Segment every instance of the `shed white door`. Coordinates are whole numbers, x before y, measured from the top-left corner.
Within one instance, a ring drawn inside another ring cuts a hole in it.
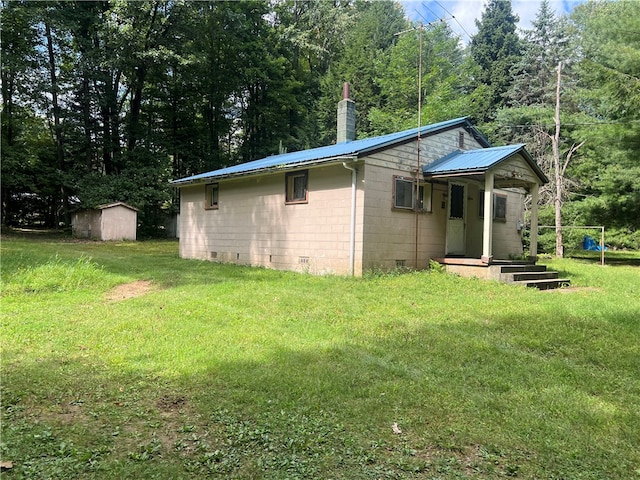
[[[446,241],[446,250],[448,255],[464,255],[466,252],[466,187],[464,184],[451,182],[449,186],[449,202]]]

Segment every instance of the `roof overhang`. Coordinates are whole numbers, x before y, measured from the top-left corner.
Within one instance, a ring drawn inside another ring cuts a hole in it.
[[[136,208],[123,202],[112,202],[114,203],[104,204],[100,205],[95,208],[97,210],[103,210],[116,207],[121,206],[134,211],[138,212],[139,210]]]
[[[423,175],[427,178],[439,178],[483,175],[489,171],[508,161],[517,157],[521,157],[540,184],[547,184],[549,180],[526,150],[524,144],[518,144],[499,147],[463,151],[459,150],[451,153],[423,167]],[[520,179],[516,172],[501,179],[504,186],[522,186],[528,183]]]
[[[463,128],[472,135],[483,146],[490,146],[489,142],[482,135],[469,121],[466,117],[462,117],[450,120],[390,134],[344,142],[333,145],[272,156],[172,181],[170,185],[178,187],[205,183],[231,178],[267,174],[300,168],[329,165],[359,158],[380,150],[410,142],[418,137],[422,138],[455,128]]]
[[[350,156],[343,156],[304,161],[277,165],[260,167],[238,171],[223,171],[229,169],[223,169],[170,182],[170,186],[181,187],[193,185],[205,184],[222,180],[262,175],[267,175],[280,172],[300,169],[305,168],[314,168],[341,164],[345,162],[356,162],[358,157],[354,155]]]

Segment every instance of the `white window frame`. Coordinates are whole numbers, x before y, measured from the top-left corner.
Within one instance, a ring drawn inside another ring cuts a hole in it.
[[[205,209],[210,210],[214,210],[219,208],[219,183],[205,184]]]
[[[493,216],[494,220],[502,222],[506,222],[507,216],[507,195],[502,194],[494,193],[494,197],[493,202],[494,200],[493,211],[494,215]],[[501,208],[499,208],[499,204],[503,204]]]

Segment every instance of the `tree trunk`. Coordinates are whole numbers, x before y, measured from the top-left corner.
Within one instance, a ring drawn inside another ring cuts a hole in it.
[[[147,65],[143,63],[136,67],[133,75],[134,83],[130,105],[130,110],[128,130],[127,151],[131,152],[135,149],[141,129],[140,122],[140,118],[142,105],[143,89],[147,73]],[[147,53],[150,47],[150,42],[152,31],[155,26],[157,16],[160,3],[155,1],[150,22],[145,37],[142,53]]]
[[[4,139],[7,143],[2,147],[13,147],[14,143],[14,120],[13,115],[14,75],[13,69],[4,65],[0,73],[1,83],[0,87],[2,92],[2,107],[4,135]],[[1,189],[2,202],[1,209],[1,223],[3,226],[11,224],[12,210],[12,193],[6,182]]]
[[[80,103],[82,110],[83,129],[84,137],[84,144],[82,148],[86,170],[89,173],[93,171],[94,164],[93,160],[92,137],[92,122],[90,98],[90,87],[89,74],[85,69],[83,72]]]
[[[57,168],[61,175],[65,170],[64,161],[63,138],[61,120],[60,107],[58,99],[58,85],[52,36],[49,23],[45,21],[45,34],[47,42],[47,46],[49,63],[49,71],[51,83],[52,105],[54,121],[54,139],[56,147],[56,152]],[[68,202],[66,188],[62,179],[60,179],[59,189],[62,202],[62,213],[64,217],[68,214]],[[58,200],[54,196],[52,200],[52,217],[51,221],[46,223],[52,223],[57,227],[59,222],[58,207]]]
[[[130,104],[130,110],[128,130],[127,149],[128,152],[132,152],[136,146],[140,129],[140,119],[144,81],[146,76],[146,66],[141,66],[136,69],[135,78],[135,87],[132,92],[132,96]]]

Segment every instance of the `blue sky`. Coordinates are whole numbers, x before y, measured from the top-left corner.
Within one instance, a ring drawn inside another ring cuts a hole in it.
[[[408,17],[414,20],[431,21],[445,20],[454,32],[459,35],[465,44],[470,41],[469,35],[474,35],[476,32],[475,19],[480,19],[483,10],[488,0],[401,0],[402,4]],[[518,26],[523,29],[531,29],[531,24],[540,8],[541,0],[512,0],[512,9],[520,18]],[[549,0],[549,5],[556,11],[556,15],[560,16],[571,12],[573,8],[586,0]]]

